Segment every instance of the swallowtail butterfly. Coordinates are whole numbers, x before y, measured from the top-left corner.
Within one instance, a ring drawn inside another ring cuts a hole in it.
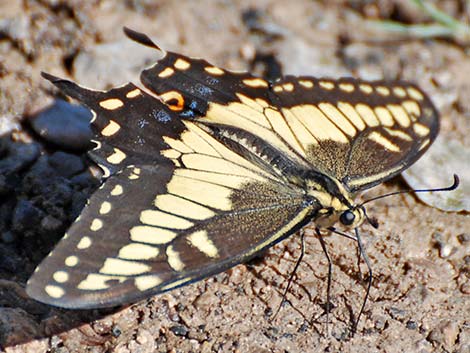
[[[323,229],[338,223],[354,230],[365,220],[364,206],[354,203],[354,194],[395,176],[415,162],[435,140],[439,124],[438,113],[427,96],[415,85],[405,82],[366,81],[349,78],[338,79],[286,76],[273,83],[246,73],[234,73],[200,60],[167,51],[162,59],[141,73],[142,87],[131,83],[106,91],[89,90],[70,81],[47,74],[42,75],[66,94],[84,104],[94,112],[93,126],[96,146],[89,154],[105,173],[103,184],[91,197],[86,207],[51,254],[40,264],[27,284],[27,293],[38,301],[65,308],[95,308],[112,306],[134,301],[190,283],[225,270],[249,259],[295,232],[311,221]],[[161,50],[146,35],[125,29],[126,34],[136,42]]]

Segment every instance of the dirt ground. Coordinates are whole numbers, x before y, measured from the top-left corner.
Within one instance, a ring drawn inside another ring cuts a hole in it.
[[[381,228],[375,230],[365,224],[360,230],[375,274],[369,300],[355,336],[350,338],[349,333],[365,294],[365,266],[358,271],[355,243],[339,236],[329,236],[327,240],[334,267],[329,332],[325,328],[326,260],[311,228],[306,228],[306,254],[279,314],[274,318],[290,273],[299,254],[299,236],[295,235],[277,245],[260,258],[208,279],[133,305],[111,310],[71,311],[48,307],[28,299],[24,291],[24,284],[36,265],[58,239],[35,239],[31,251],[24,251],[31,238],[23,237],[0,209],[1,250],[0,269],[0,350],[8,352],[398,352],[470,352],[470,219],[468,213],[446,213],[422,204],[411,194],[372,202],[367,211],[378,219]],[[57,93],[39,74],[44,71],[96,88],[106,88],[136,79],[138,71],[155,60],[154,53],[142,50],[124,36],[121,29],[123,25],[148,34],[163,48],[206,59],[226,69],[249,70],[275,76],[282,67],[282,73],[336,77],[350,75],[367,79],[404,79],[416,82],[429,94],[442,114],[441,134],[470,146],[470,58],[462,43],[451,40],[406,38],[387,35],[368,26],[365,19],[392,19],[407,23],[426,22],[427,18],[404,0],[376,1],[250,1],[246,0],[194,1],[147,0],[106,1],[14,0],[0,2],[0,135],[19,129],[23,140],[39,142],[41,154],[51,154],[59,149],[46,144],[21,121],[46,106]],[[441,9],[458,19],[468,19],[470,8],[465,14],[465,1],[438,1]],[[401,178],[397,178],[368,192],[369,197],[406,187]],[[5,196],[0,189],[0,204],[15,206],[19,201],[12,195]],[[58,235],[65,225],[54,228]]]

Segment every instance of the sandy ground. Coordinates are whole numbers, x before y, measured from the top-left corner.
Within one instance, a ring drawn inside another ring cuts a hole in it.
[[[75,312],[45,307],[27,299],[23,289],[25,280],[34,268],[34,261],[21,273],[0,272],[0,349],[9,352],[401,352],[470,352],[470,219],[468,214],[450,214],[425,206],[411,194],[372,202],[367,212],[379,219],[379,231],[363,225],[361,232],[374,270],[374,280],[370,298],[356,335],[351,339],[348,335],[365,293],[365,277],[358,272],[355,243],[334,235],[327,239],[334,266],[329,334],[326,330],[324,310],[326,298],[326,260],[312,229],[306,228],[306,255],[279,315],[273,319],[291,270],[299,254],[299,236],[295,235],[276,246],[259,259],[208,279],[118,310]],[[284,74],[308,74],[335,77],[349,75],[370,79],[405,79],[415,81],[432,97],[442,114],[442,134],[470,145],[470,59],[467,51],[452,41],[405,39],[384,36],[366,26],[363,18],[391,18],[411,22],[424,19],[404,1],[387,1],[371,4],[367,1],[235,1],[93,1],[18,0],[0,2],[0,134],[20,127],[21,118],[44,107],[57,92],[40,77],[40,70],[67,77],[95,88],[104,88],[123,83],[152,61],[153,53],[141,52],[121,32],[122,25],[147,33],[166,49],[204,58],[224,68],[247,70],[256,54],[272,54],[281,65]],[[371,196],[404,188],[403,180],[398,178],[367,193]],[[458,1],[441,1],[442,8],[457,17],[464,15]]]

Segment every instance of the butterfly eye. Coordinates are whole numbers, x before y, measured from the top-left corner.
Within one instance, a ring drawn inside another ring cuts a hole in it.
[[[351,225],[354,221],[355,220],[355,216],[353,212],[349,210],[346,210],[348,211],[343,212],[340,217],[340,222],[344,225]]]

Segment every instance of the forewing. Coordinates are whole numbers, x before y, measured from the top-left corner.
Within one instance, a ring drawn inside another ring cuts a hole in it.
[[[169,160],[167,164],[129,166],[108,178],[101,188],[92,196],[83,212],[51,254],[43,261],[27,284],[27,293],[39,301],[66,308],[90,308],[111,306],[133,301],[174,288],[224,270],[247,259],[290,234],[310,219],[318,205],[305,200],[302,191],[280,181],[258,166],[248,161],[222,144],[194,122],[184,121],[184,129],[177,138],[164,136],[165,149],[152,151]]]
[[[253,135],[276,150],[277,154],[291,160],[299,167],[324,173],[341,181],[351,191],[357,191],[377,184],[399,173],[419,158],[434,140],[438,130],[438,114],[427,96],[417,87],[409,83],[400,81],[391,82],[375,81],[371,82],[348,78],[336,80],[289,76],[273,84],[245,73],[234,73],[218,68],[203,60],[192,59],[175,53],[167,52],[165,56],[152,67],[143,71],[141,78],[144,85],[157,94],[183,116],[188,116],[209,126],[218,126],[221,130],[228,129],[227,135],[238,135],[238,141],[243,140],[241,130]],[[257,148],[254,143],[249,149]]]

